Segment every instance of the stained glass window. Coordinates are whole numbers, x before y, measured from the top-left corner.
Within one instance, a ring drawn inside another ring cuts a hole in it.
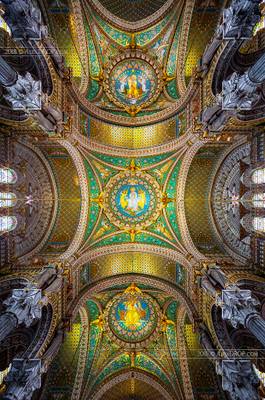
[[[16,172],[12,169],[8,168],[0,168],[0,183],[5,184],[12,184],[16,183],[17,179],[17,176]]]
[[[254,217],[253,222],[253,224],[254,230],[259,231],[265,232],[265,217]]]
[[[256,184],[260,184],[265,183],[265,168],[262,168],[255,170],[252,175],[252,181]]]
[[[0,192],[0,208],[5,207],[12,207],[16,204],[17,198],[15,194],[10,192]]]
[[[255,195],[254,193],[253,199],[253,203],[254,207],[260,208],[264,208],[265,206],[265,193],[256,193]]]
[[[0,216],[0,232],[6,232],[11,231],[15,229],[17,225],[17,218],[14,216]]]

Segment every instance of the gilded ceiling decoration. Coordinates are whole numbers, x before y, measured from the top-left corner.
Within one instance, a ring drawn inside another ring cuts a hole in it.
[[[123,294],[115,296],[107,305],[104,313],[107,332],[111,339],[121,344],[125,343],[129,350],[135,348],[136,350],[148,345],[148,343],[157,333],[159,325],[161,325],[162,317],[161,312],[158,305],[153,298],[148,295],[143,293],[136,285],[132,285],[126,289]]]
[[[0,8],[0,350],[0,397],[4,400],[259,400],[265,396],[265,292],[264,279],[265,257],[265,23],[265,0],[2,0]]]

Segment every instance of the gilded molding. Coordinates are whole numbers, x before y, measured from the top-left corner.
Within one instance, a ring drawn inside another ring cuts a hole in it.
[[[172,104],[173,105],[154,114],[150,115],[146,115],[141,117],[127,117],[120,115],[115,115],[111,113],[101,109],[97,106],[88,100],[83,94],[79,92],[75,86],[69,86],[69,90],[75,101],[78,101],[82,110],[106,122],[115,124],[119,125],[132,126],[150,125],[149,124],[157,123],[173,116],[183,109],[188,103],[195,93],[197,88],[198,84],[193,78],[183,96]]]

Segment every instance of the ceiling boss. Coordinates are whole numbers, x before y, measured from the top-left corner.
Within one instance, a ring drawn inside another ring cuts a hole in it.
[[[121,172],[110,179],[105,188],[103,206],[105,212],[110,221],[116,226],[122,229],[126,230],[133,228],[137,230],[143,230],[157,220],[163,207],[163,196],[159,185],[154,177],[140,170],[127,170]]]
[[[141,110],[146,108],[157,100],[164,86],[163,73],[153,59],[146,54],[138,50],[126,50],[106,66],[102,74],[102,78],[101,82],[104,90],[110,101],[123,110],[132,116],[138,114]]]
[[[116,342],[124,347],[133,348],[142,348],[160,332],[161,332],[162,314],[158,303],[149,295],[142,292],[133,282],[125,291],[120,293],[113,298],[107,305],[103,315],[105,329],[110,337]]]

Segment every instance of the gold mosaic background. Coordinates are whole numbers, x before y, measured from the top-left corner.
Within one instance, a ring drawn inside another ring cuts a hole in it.
[[[131,273],[146,274],[172,281],[176,281],[176,264],[166,258],[155,255],[144,253],[133,252],[131,253],[109,255],[100,257],[90,264],[90,277],[92,281],[119,274]]]
[[[123,147],[131,149],[135,149],[159,145],[175,139],[176,135],[176,120],[172,119],[166,122],[144,127],[124,127],[107,124],[92,118],[90,122],[90,138],[100,143],[103,143],[109,145]]]

